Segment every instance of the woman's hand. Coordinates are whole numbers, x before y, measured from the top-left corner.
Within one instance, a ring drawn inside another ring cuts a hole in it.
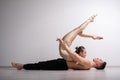
[[[62,39],[58,38],[57,39],[56,41],[59,41],[60,44],[65,45],[65,43]]]
[[[59,41],[60,45],[61,44],[65,49],[67,45],[66,44],[62,39],[58,38],[57,39],[56,41]]]

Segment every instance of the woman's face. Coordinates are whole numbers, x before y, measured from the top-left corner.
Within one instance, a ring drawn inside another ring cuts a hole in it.
[[[79,53],[80,56],[85,58],[87,55],[87,53],[85,49],[82,50],[84,51]]]

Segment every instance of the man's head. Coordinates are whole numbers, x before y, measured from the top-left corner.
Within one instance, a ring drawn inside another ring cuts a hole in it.
[[[82,57],[84,57],[85,59],[86,55],[86,51],[84,46],[80,46],[75,48],[76,49],[75,52]]]
[[[103,61],[103,60],[98,58],[94,58],[93,61],[94,62],[96,66],[95,67],[96,69],[101,70],[105,68],[107,63]]]

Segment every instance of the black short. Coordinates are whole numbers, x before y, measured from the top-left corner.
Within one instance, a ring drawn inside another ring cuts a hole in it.
[[[22,67],[27,70],[68,70],[68,68],[67,64],[65,60],[61,58],[59,58],[57,59],[45,61],[41,61],[37,63],[27,64],[26,64]]]

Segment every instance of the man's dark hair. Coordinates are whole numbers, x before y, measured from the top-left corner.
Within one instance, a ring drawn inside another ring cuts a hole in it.
[[[78,55],[81,51],[82,53],[85,48],[84,46],[80,46],[75,48],[76,50],[75,51]]]
[[[103,70],[106,66],[107,63],[105,62],[103,62],[101,66],[97,67],[96,68],[96,69],[101,70]]]

